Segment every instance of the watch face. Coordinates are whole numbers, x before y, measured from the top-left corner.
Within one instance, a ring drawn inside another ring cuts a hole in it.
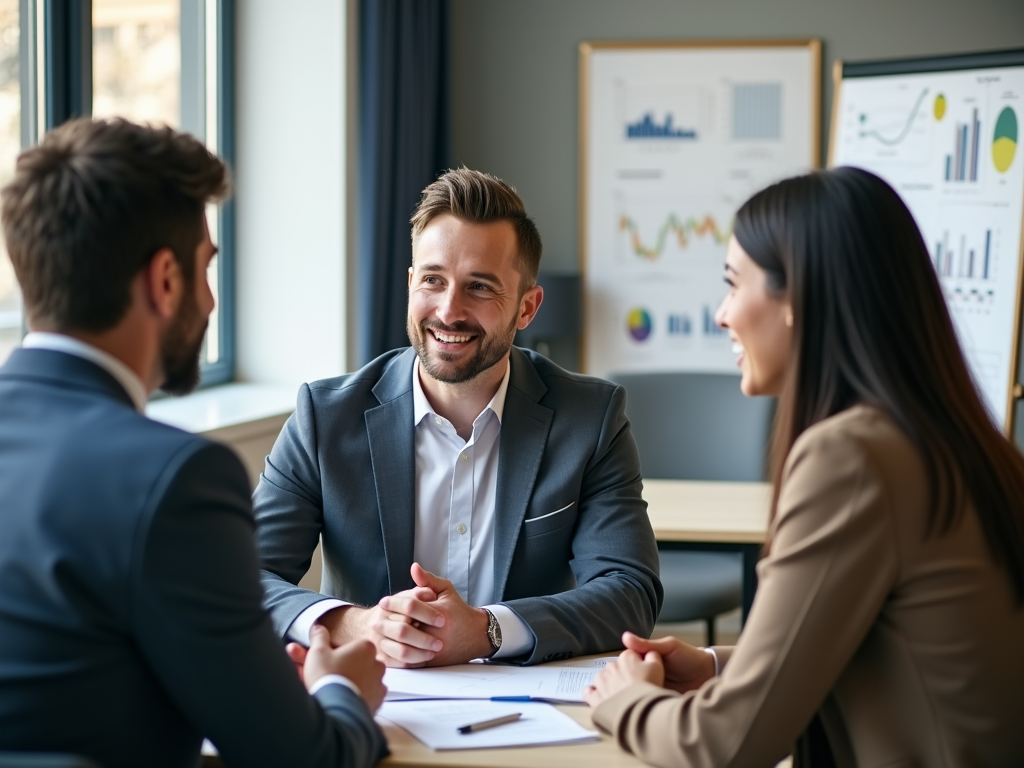
[[[488,638],[493,648],[496,650],[500,647],[502,640],[500,625],[494,615],[488,610],[489,619],[488,630]]]

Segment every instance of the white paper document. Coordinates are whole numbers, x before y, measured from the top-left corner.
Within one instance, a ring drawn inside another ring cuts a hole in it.
[[[430,698],[445,699],[491,699],[497,697],[520,697],[527,699],[573,703],[583,703],[582,690],[591,683],[596,673],[617,656],[523,667],[480,663],[410,670],[390,668],[385,671],[384,682],[389,689],[388,701]]]
[[[570,717],[548,704],[536,702],[513,702],[431,700],[387,702],[381,706],[377,716],[402,728],[433,750],[475,749],[581,743],[599,740],[598,734],[583,727]],[[466,734],[459,733],[459,727],[518,712],[522,715],[518,721]]]

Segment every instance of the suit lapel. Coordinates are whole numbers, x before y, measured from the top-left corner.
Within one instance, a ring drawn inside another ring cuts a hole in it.
[[[390,364],[373,390],[381,404],[364,412],[387,565],[390,594],[413,587],[410,570],[414,555],[415,511],[415,483],[414,412],[411,384],[412,368],[415,352],[410,348]]]
[[[548,436],[553,415],[552,410],[537,403],[547,390],[527,356],[513,346],[510,358],[511,371],[501,431],[495,512],[494,566],[494,602],[502,600],[518,537],[534,487]]]

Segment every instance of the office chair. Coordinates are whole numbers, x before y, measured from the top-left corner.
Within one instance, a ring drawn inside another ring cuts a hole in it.
[[[767,447],[775,406],[774,398],[746,398],[739,389],[740,378],[736,375],[677,372],[614,374],[608,378],[624,386],[627,393],[626,410],[639,451],[644,478],[710,481],[761,481],[765,480]],[[742,556],[738,553],[675,550],[659,544],[661,578],[666,595],[658,622],[705,621],[708,646],[715,643],[715,616],[742,605]]]
[[[0,751],[0,768],[101,768],[98,764],[90,759],[70,754],[59,753],[21,752],[10,752]]]

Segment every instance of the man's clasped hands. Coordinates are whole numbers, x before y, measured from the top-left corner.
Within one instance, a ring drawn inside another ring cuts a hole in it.
[[[467,605],[449,581],[438,577],[414,563],[410,572],[416,586],[381,599],[374,607],[345,606],[326,612],[311,629],[309,650],[293,642],[286,647],[302,678],[310,682],[326,674],[343,674],[359,689],[374,711],[387,692],[381,681],[384,666],[412,668],[456,664],[491,655],[492,649],[487,635],[488,617],[486,610]],[[626,650],[595,677],[594,683],[586,688],[583,695],[588,705],[596,706],[635,682],[645,682],[679,692],[697,689],[715,674],[715,659],[709,654],[669,636],[652,641],[626,631],[622,638]]]
[[[309,649],[297,643],[289,643],[286,650],[307,685],[326,674],[344,675],[358,688],[373,711],[378,707],[386,691],[381,681],[384,666],[408,668],[457,664],[491,655],[492,649],[487,633],[489,617],[484,609],[471,607],[460,596],[450,581],[438,577],[414,563],[410,570],[415,587],[382,598],[376,606],[366,608],[350,605],[332,609],[321,616],[311,629]]]

